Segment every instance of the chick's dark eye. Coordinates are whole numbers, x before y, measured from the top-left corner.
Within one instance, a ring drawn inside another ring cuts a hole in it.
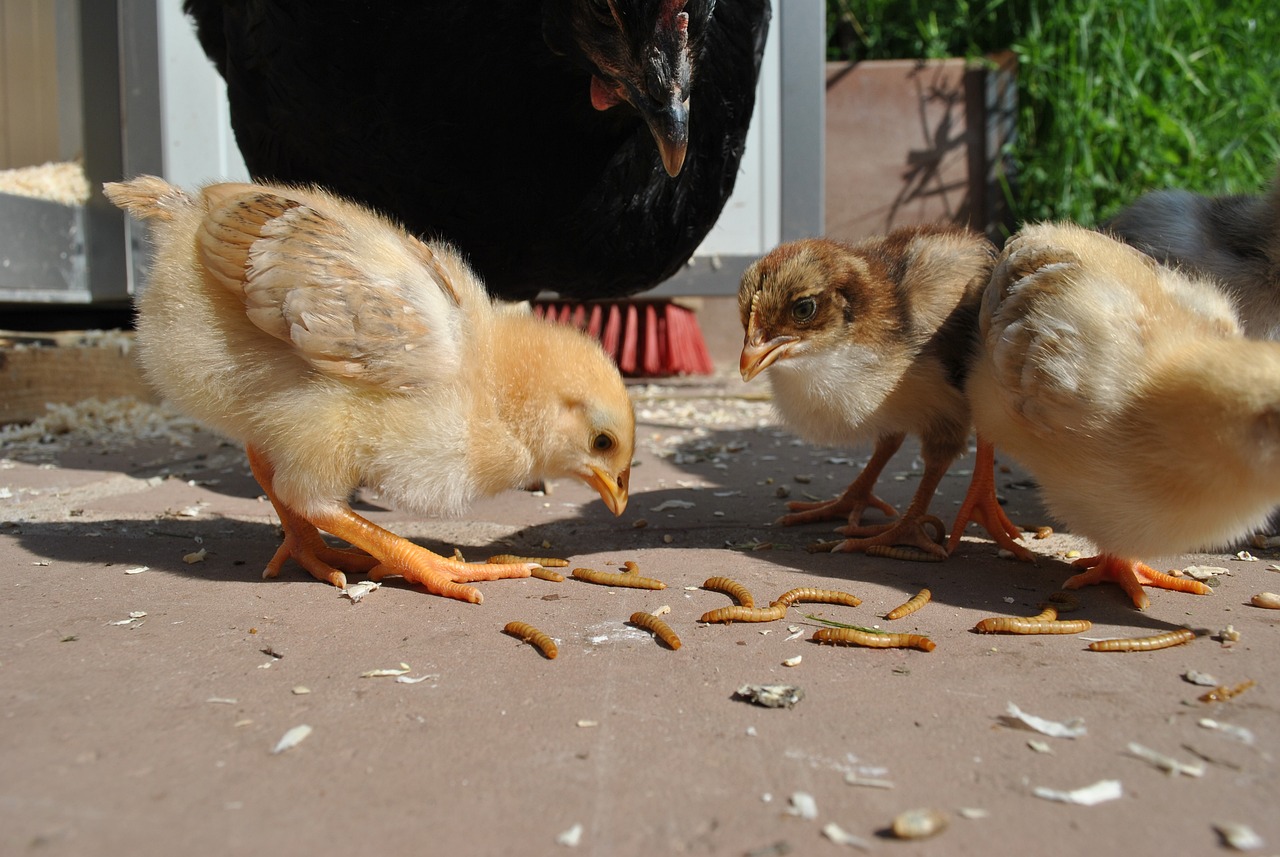
[[[816,300],[810,296],[796,301],[792,308],[792,315],[794,320],[801,323],[806,322],[812,319],[816,313],[817,305]]]
[[[614,440],[609,434],[601,433],[596,436],[593,441],[593,446],[596,451],[607,451],[614,446]]]

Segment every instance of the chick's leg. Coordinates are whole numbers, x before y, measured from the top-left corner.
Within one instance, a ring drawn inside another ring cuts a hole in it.
[[[365,574],[378,564],[378,560],[362,551],[334,548],[326,544],[315,526],[282,502],[274,493],[274,468],[261,452],[251,446],[246,449],[251,470],[279,516],[284,534],[284,540],[264,569],[263,578],[276,578],[287,559],[293,558],[316,578],[344,589],[347,581],[344,572]]]
[[[1022,536],[1021,530],[1010,521],[997,500],[994,481],[994,445],[979,436],[972,478],[967,494],[955,519],[947,547],[948,553],[954,552],[960,541],[967,524],[972,520],[984,527],[998,545],[1014,554],[1019,560],[1035,563],[1035,555],[1024,546],[1014,541]]]
[[[864,552],[873,547],[893,548],[899,546],[908,546],[920,549],[923,553],[918,559],[926,561],[937,561],[947,558],[947,550],[939,543],[946,532],[937,518],[928,514],[928,508],[936,489],[955,456],[925,456],[925,467],[920,484],[907,509],[900,519],[881,532],[871,537],[847,539],[832,548],[833,552]],[[929,533],[929,525],[936,523],[937,539]]]
[[[897,517],[894,507],[873,494],[872,490],[883,469],[902,444],[905,434],[885,435],[878,439],[871,457],[862,471],[840,497],[828,501],[808,502],[795,501],[787,504],[792,513],[780,517],[775,523],[785,526],[828,520],[847,520],[849,527],[859,526],[863,511],[870,505],[890,517]]]
[[[309,520],[318,527],[366,551],[378,561],[369,574],[375,581],[387,576],[399,575],[411,582],[420,584],[433,594],[478,604],[484,599],[478,589],[462,584],[472,581],[528,577],[535,563],[490,564],[486,563],[467,563],[438,555],[378,526],[345,507],[341,507],[309,515]]]
[[[1096,556],[1078,559],[1072,565],[1088,569],[1071,577],[1063,584],[1064,588],[1077,588],[1106,581],[1117,583],[1129,596],[1138,609],[1145,609],[1150,602],[1143,589],[1143,585],[1192,594],[1211,595],[1213,590],[1204,584],[1194,580],[1174,577],[1154,569],[1138,561],[1109,554],[1101,554]]]

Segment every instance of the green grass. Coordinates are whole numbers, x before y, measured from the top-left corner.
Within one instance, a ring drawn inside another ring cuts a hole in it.
[[[1093,226],[1147,190],[1172,186],[1205,193],[1257,192],[1274,174],[1280,151],[1280,2],[1262,0],[1226,3],[1212,0],[1066,0],[1062,2],[994,0],[984,3],[953,3],[829,0],[833,54],[856,57],[978,55],[1008,46],[1019,56],[1019,112],[1017,138],[1009,149],[1016,176],[1007,191],[1017,220],[1065,219]]]

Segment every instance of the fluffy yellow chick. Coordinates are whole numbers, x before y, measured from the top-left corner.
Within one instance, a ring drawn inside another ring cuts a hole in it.
[[[574,329],[496,308],[459,254],[446,244],[420,242],[380,216],[320,190],[243,184],[214,184],[191,196],[157,178],[146,176],[104,187],[111,201],[150,223],[157,256],[137,309],[137,340],[146,376],[164,395],[192,416],[245,444],[252,469],[281,519],[286,539],[263,573],[270,578],[292,556],[318,579],[345,587],[345,572],[402,576],[436,594],[479,604],[482,594],[469,581],[528,576],[529,564],[468,564],[434,554],[360,517],[347,504],[353,489],[366,484],[396,504],[426,514],[459,513],[474,499],[543,478],[574,476],[593,486],[616,515],[626,507],[635,422],[628,394],[615,367],[596,343]],[[359,550],[326,547],[317,529],[339,536]]]
[[[744,275],[738,297],[745,338],[739,367],[746,382],[768,369],[777,411],[790,428],[812,443],[849,446],[874,441],[874,451],[866,467],[838,499],[817,503],[793,502],[779,523],[786,525],[833,519],[848,520],[838,532],[850,536],[835,551],[860,551],[874,545],[911,545],[940,560],[947,555],[926,527],[942,528],[927,510],[941,478],[967,441],[972,426],[962,384],[976,343],[976,310],[993,265],[993,248],[980,234],[949,227],[915,226],[850,245],[820,238],[784,244],[753,264]],[[909,432],[920,436],[925,470],[909,508],[897,521],[884,525],[862,525],[860,516],[869,505],[893,516],[894,508],[871,493],[878,476]]]
[[[1250,337],[1280,340],[1280,172],[1266,194],[1249,194],[1209,197],[1180,190],[1155,191],[1139,198],[1107,224],[1107,231],[1167,264],[1185,267],[1216,280],[1234,301],[1242,328]]]
[[[1073,588],[1105,580],[1119,583],[1140,610],[1149,603],[1142,585],[1206,594],[1204,585],[1157,572],[1135,558],[1223,545],[1263,523],[1280,498],[1280,343],[1245,339],[1228,300],[1214,285],[1165,266],[1108,236],[1066,224],[1027,226],[1006,245],[984,297],[980,319],[981,349],[966,385],[979,435],[1019,460],[1037,479],[1049,510],[1076,532],[1093,540],[1101,553],[1074,563],[1085,570],[1064,584]],[[971,487],[971,494],[990,491],[989,467],[987,485]]]

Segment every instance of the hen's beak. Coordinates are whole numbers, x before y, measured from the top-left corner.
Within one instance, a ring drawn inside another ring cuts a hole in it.
[[[620,516],[624,511],[628,502],[628,489],[630,466],[624,469],[618,476],[616,480],[601,468],[595,465],[589,465],[590,475],[583,478],[587,483],[597,490],[605,504],[615,516]]]
[[[659,109],[651,110],[641,108],[641,112],[654,138],[667,173],[672,177],[678,176],[681,171],[687,151],[689,114],[687,101],[680,101],[673,98],[671,103]]]
[[[782,335],[766,341],[761,341],[757,338],[750,338],[744,344],[740,358],[740,371],[744,382],[749,381],[774,362],[786,356],[794,343],[800,339],[794,335]]]

